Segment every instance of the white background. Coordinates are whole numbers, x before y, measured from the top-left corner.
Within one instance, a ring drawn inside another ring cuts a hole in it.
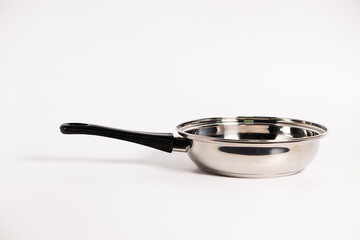
[[[36,0],[32,1],[0,0],[0,240],[125,239],[360,239],[360,176],[359,137],[360,99],[359,95],[360,65],[360,2],[355,0],[319,1],[244,1],[225,0],[159,1],[86,1],[76,0],[54,1]],[[176,124],[203,117],[261,115],[297,118],[320,123],[330,128],[329,134],[323,139],[316,159],[304,172],[290,177],[251,180],[213,176],[199,172],[186,154],[161,152],[135,144],[91,136],[67,136],[60,134],[58,127],[62,122],[87,122],[127,129],[160,132],[175,132]]]

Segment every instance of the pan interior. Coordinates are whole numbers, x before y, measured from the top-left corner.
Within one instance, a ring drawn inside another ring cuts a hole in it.
[[[229,140],[260,141],[294,141],[316,137],[320,136],[326,132],[326,128],[320,125],[300,120],[295,120],[280,118],[258,117],[240,117],[236,118],[216,118],[199,120],[182,124],[177,127],[180,134],[188,136],[207,137]]]

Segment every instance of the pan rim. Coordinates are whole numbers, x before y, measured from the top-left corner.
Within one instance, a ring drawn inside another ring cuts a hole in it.
[[[235,117],[217,117],[203,118],[182,123],[177,126],[177,130],[180,135],[186,138],[194,140],[210,142],[240,143],[253,144],[265,144],[288,143],[301,142],[303,141],[316,140],[324,137],[328,132],[328,129],[324,126],[320,124],[308,121],[298,119],[283,117],[255,116],[239,116]],[[316,132],[318,135],[287,139],[228,139],[195,134],[187,132],[191,129],[199,129],[206,126],[213,125],[222,125],[234,123],[238,123],[242,120],[244,125],[251,125],[253,124],[252,120],[264,120],[275,121],[280,124],[285,124],[289,126],[295,126],[301,128],[306,128]]]

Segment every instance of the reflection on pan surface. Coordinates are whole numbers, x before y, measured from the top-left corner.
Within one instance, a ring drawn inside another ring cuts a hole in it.
[[[285,153],[289,151],[289,148],[281,147],[221,147],[220,146],[219,151],[232,154],[245,155],[261,156],[262,155],[271,155]]]

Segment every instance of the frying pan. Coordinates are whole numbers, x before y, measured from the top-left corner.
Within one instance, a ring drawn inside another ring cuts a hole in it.
[[[177,126],[177,130],[181,137],[174,137],[172,133],[150,133],[110,128],[97,125],[81,123],[66,123],[61,125],[60,129],[63,134],[83,134],[94,135],[118,139],[140,144],[170,153],[173,151],[186,152],[199,169],[208,173],[225,176],[251,178],[261,178],[287,176],[300,172],[312,161],[319,147],[319,141],[327,132],[327,128],[319,124],[294,119],[273,117],[235,117],[231,118],[207,118],[186,122]]]

